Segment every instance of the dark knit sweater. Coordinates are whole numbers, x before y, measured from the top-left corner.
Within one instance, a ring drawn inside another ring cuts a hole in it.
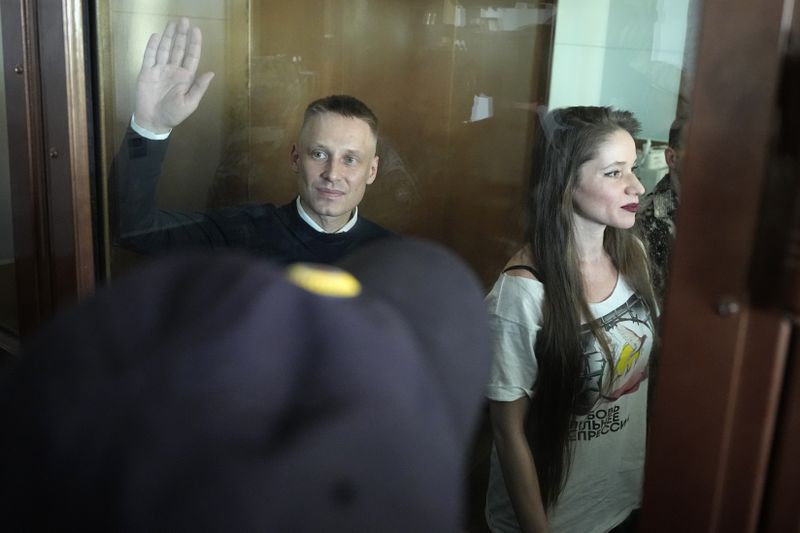
[[[284,263],[303,261],[325,263],[334,263],[351,251],[371,241],[393,235],[390,231],[360,216],[354,227],[344,233],[329,234],[316,231],[300,218],[294,201],[280,207],[271,204],[251,205],[215,209],[199,212],[183,212],[156,208],[156,188],[169,142],[148,140],[129,129],[115,160],[111,178],[111,225],[116,244],[140,253],[150,254],[178,247],[225,247],[241,249]]]

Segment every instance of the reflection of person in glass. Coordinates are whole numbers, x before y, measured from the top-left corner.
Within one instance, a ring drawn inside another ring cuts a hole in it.
[[[645,239],[652,263],[653,284],[659,298],[664,299],[670,255],[676,232],[676,225],[680,186],[679,175],[679,167],[683,151],[682,132],[685,120],[679,117],[670,126],[668,145],[663,152],[669,171],[642,200],[641,209],[637,216],[637,227]]]
[[[495,446],[492,453],[486,511],[488,523],[493,532],[532,531],[583,532],[628,531],[640,502],[644,463],[648,366],[655,333],[651,311],[656,308],[644,246],[631,232],[643,187],[634,173],[637,156],[633,137],[640,124],[630,112],[598,107],[576,107],[555,110],[543,117],[534,155],[527,209],[529,215],[527,244],[513,257],[487,297],[496,353],[487,389]]]
[[[296,174],[299,194],[296,200],[281,207],[268,204],[215,209],[200,213],[184,213],[155,208],[156,188],[167,146],[169,132],[194,112],[213,78],[213,73],[196,74],[201,52],[201,32],[184,18],[178,23],[170,22],[161,35],[155,34],[149,39],[137,82],[135,111],[126,138],[116,159],[112,180],[118,203],[112,225],[120,244],[139,252],[150,253],[178,245],[197,245],[244,248],[282,262],[307,261],[330,263],[366,242],[390,235],[389,231],[358,215],[358,205],[377,173],[377,119],[365,104],[350,96],[330,96],[311,103],[306,110],[298,141],[291,149],[291,166]]]

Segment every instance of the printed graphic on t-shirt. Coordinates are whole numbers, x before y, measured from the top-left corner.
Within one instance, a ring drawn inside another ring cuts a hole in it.
[[[594,322],[604,335],[613,356],[613,367],[609,368],[609,362],[603,352],[599,343],[586,324],[581,331],[585,357],[584,387],[579,396],[575,415],[587,415],[602,402],[612,403],[625,395],[636,391],[648,375],[649,349],[653,336],[653,328],[648,311],[641,298],[634,294],[623,304]]]

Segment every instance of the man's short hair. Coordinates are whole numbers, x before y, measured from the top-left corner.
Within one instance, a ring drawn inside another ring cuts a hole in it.
[[[310,103],[305,111],[302,127],[305,127],[309,120],[315,116],[325,113],[334,113],[349,118],[356,118],[362,120],[368,124],[373,134],[377,139],[378,133],[378,119],[368,106],[358,99],[352,96],[346,95],[331,95],[316,100]]]
[[[674,149],[678,149],[682,147],[683,143],[683,130],[686,120],[683,118],[676,118],[673,122],[670,127],[668,141],[669,146]]]

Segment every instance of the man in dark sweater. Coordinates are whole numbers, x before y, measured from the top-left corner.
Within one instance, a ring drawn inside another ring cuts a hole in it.
[[[393,234],[387,230],[359,216],[357,207],[368,185],[374,181],[377,173],[377,119],[369,108],[354,97],[338,95],[316,100],[307,107],[298,140],[291,149],[291,167],[297,175],[298,195],[295,201],[280,207],[269,204],[235,207],[188,213],[159,209],[156,205],[156,190],[171,131],[196,110],[213,77],[213,73],[196,74],[201,52],[201,33],[185,19],[167,24],[163,34],[151,35],[137,80],[135,112],[112,171],[112,229],[118,244],[135,251],[148,254],[178,246],[233,247],[265,255],[281,263],[304,261],[332,263],[363,244]]]

